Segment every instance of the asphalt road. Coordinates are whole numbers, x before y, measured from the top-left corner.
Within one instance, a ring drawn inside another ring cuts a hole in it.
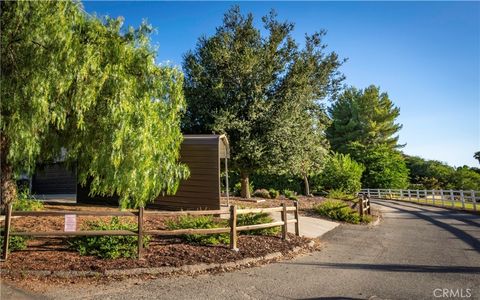
[[[219,275],[162,279],[142,282],[132,281],[114,283],[107,286],[79,286],[78,288],[52,291],[46,296],[61,299],[77,298],[100,299],[323,299],[474,299],[480,299],[480,216],[443,209],[391,201],[376,201],[375,206],[383,210],[384,219],[378,226],[370,228],[363,226],[341,225],[323,237],[325,244],[324,250],[293,260]]]

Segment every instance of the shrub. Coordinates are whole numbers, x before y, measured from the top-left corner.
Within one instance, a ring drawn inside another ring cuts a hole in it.
[[[268,213],[250,213],[248,214],[242,214],[237,216],[237,226],[243,226],[261,224],[270,223],[274,221]],[[255,230],[241,231],[240,234],[255,235],[274,235],[280,232],[280,227],[270,227],[272,228],[257,229]]]
[[[11,208],[15,211],[39,211],[44,209],[44,207],[43,203],[37,200],[29,193],[28,189],[24,189],[19,192],[18,197],[13,203]]]
[[[362,165],[356,162],[348,155],[334,153],[328,158],[323,172],[318,176],[313,179],[313,184],[316,190],[322,189],[322,188],[328,191],[333,190],[344,192],[344,193],[352,195],[361,190],[361,182],[362,174],[365,169]]]
[[[78,251],[82,255],[93,255],[101,258],[114,259],[121,257],[129,258],[133,258],[137,256],[138,237],[134,236],[88,236],[73,238],[70,242],[71,247]],[[86,230],[122,230],[137,231],[137,224],[128,222],[121,222],[118,217],[113,217],[110,222],[98,221],[88,222],[86,226]],[[148,236],[143,236],[144,246],[147,247],[150,237]]]
[[[285,197],[291,200],[298,200],[298,197],[296,196],[296,192],[288,190],[284,190],[284,193]]]
[[[22,250],[26,249],[27,245],[27,242],[28,238],[23,236],[10,236],[9,239],[9,252],[17,251],[18,250]],[[4,232],[4,228],[0,229],[0,254],[4,253],[3,252]],[[10,231],[15,231],[12,227]]]
[[[264,189],[257,189],[259,190],[255,190],[255,192],[253,194],[254,197],[264,198],[266,199],[270,199],[270,194],[268,190]]]
[[[316,206],[315,211],[322,216],[324,216],[334,220],[346,222],[356,224],[360,223],[361,219],[359,213],[354,210],[346,203],[342,201],[338,200],[328,200]]]
[[[186,216],[182,216],[175,220],[170,220],[166,222],[167,227],[169,230],[188,229],[208,229],[215,228],[226,227],[226,224],[219,222],[215,222],[212,216],[201,216],[195,217],[187,215]],[[188,242],[203,245],[211,245],[224,244],[229,243],[230,239],[229,234],[223,233],[225,234],[189,234],[181,235],[181,238]]]
[[[354,200],[356,197],[354,195],[350,194],[348,194],[340,190],[333,189],[328,192],[328,197],[333,199],[348,200]]]
[[[274,199],[278,198],[279,194],[280,194],[279,191],[272,188],[268,190],[270,191],[269,192],[270,198]]]

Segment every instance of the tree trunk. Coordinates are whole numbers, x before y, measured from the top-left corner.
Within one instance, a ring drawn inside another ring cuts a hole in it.
[[[249,199],[251,197],[250,193],[249,180],[249,174],[245,172],[241,172],[241,197]]]
[[[310,195],[311,197],[310,191],[308,177],[309,176],[305,175],[303,176],[304,182],[304,188],[305,196],[309,197]]]
[[[16,184],[13,178],[13,167],[7,162],[8,148],[8,141],[3,132],[0,136],[0,162],[1,166],[0,185],[1,190],[0,197],[0,202],[2,207],[11,203],[16,199],[17,193]]]

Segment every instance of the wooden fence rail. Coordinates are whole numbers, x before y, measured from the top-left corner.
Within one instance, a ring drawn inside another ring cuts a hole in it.
[[[288,223],[295,223],[295,234],[299,237],[299,227],[298,202],[295,202],[293,207],[288,207],[283,203],[281,207],[268,208],[238,209],[233,204],[228,211],[220,210],[188,211],[167,212],[161,211],[148,211],[141,208],[137,211],[122,212],[116,211],[34,211],[13,212],[10,204],[6,210],[4,232],[2,259],[7,261],[8,255],[8,241],[10,236],[58,237],[73,236],[138,236],[137,256],[140,260],[143,255],[143,239],[145,235],[162,236],[172,236],[188,234],[209,234],[230,233],[230,249],[238,252],[237,243],[238,232],[259,229],[282,226],[282,240],[287,238]],[[37,217],[44,216],[66,216],[64,215],[97,216],[122,216],[137,217],[137,231],[121,230],[105,230],[75,231],[58,231],[36,232],[31,231],[23,232],[11,232],[11,218],[14,216]],[[152,215],[159,216],[178,216],[191,215],[195,216],[204,215],[225,215],[229,214],[229,227],[223,228],[197,229],[159,230],[144,230],[144,218]],[[242,214],[257,213],[271,213],[274,212],[280,212],[282,217],[282,221],[260,224],[241,226],[237,226],[237,216]],[[287,212],[293,212],[295,218],[289,220],[287,217]]]
[[[386,189],[362,189],[360,193],[367,195],[367,197],[372,198],[407,201],[449,208],[453,208],[465,210],[469,210],[477,212],[480,211],[480,191],[468,190],[429,190],[425,189],[421,190]]]

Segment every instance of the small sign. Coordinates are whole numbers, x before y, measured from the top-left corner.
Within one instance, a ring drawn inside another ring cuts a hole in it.
[[[72,215],[65,215],[65,224],[64,231],[67,232],[72,232],[76,231],[76,215],[74,214],[70,214]]]

